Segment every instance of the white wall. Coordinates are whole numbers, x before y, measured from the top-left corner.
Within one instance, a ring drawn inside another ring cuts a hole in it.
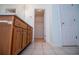
[[[25,8],[24,4],[0,4],[0,15],[11,15],[13,13],[6,13],[6,9],[16,9],[16,13],[15,14],[20,17],[20,18],[25,19],[25,15],[24,17],[25,13]]]
[[[34,10],[37,9],[42,8],[40,9],[45,9],[45,14],[44,17],[45,15],[44,21],[45,19],[45,24],[44,22],[45,26],[44,24],[45,28],[45,38],[48,43],[50,40],[50,20],[52,20],[52,5],[44,4],[46,5],[40,4],[36,5],[26,5],[25,11],[26,13],[25,12],[26,17],[25,18],[28,23],[34,28]],[[33,31],[34,33],[34,30]],[[33,38],[34,38],[34,37],[33,36]]]
[[[33,32],[34,32],[34,10],[40,8],[45,9],[45,16],[44,14],[45,18],[44,17],[45,22],[44,25],[45,23],[44,27],[45,25],[45,37],[46,41],[48,41],[49,43],[50,39],[50,20],[52,20],[52,5],[44,4],[46,5],[40,4],[36,5],[26,4],[27,5],[18,4],[20,5],[16,4],[4,4],[0,5],[0,15],[4,15],[7,14],[8,15],[12,13],[7,13],[5,12],[6,8],[12,8],[16,9],[16,15],[23,19],[25,21],[30,25],[33,27]],[[34,36],[33,37],[34,39]],[[33,34],[34,34],[34,33],[33,33]]]
[[[73,5],[73,8],[72,5],[63,5],[65,4],[59,5],[58,4],[56,5],[57,4],[51,5],[46,5],[40,4],[42,5],[26,5],[25,13],[26,11],[25,15],[28,16],[24,19],[28,19],[26,21],[32,26],[33,26],[34,29],[34,9],[41,8],[45,9],[45,20],[44,18],[45,22],[45,33],[46,37],[45,37],[47,42],[48,42],[55,46],[71,45],[79,45],[79,25],[78,27],[79,23],[79,5]],[[75,17],[76,21],[75,22],[73,21]],[[64,22],[64,25],[61,24]],[[74,37],[77,36],[77,39]]]
[[[63,45],[76,45],[75,34],[76,34],[75,31],[76,31],[74,19],[74,11],[75,11],[73,7],[71,6],[73,5],[60,5],[60,9],[61,19],[61,24],[62,28],[61,26],[62,33]],[[63,23],[65,24],[62,24]]]
[[[45,38],[47,42],[55,46],[61,46],[62,44],[61,34],[61,30],[60,17],[59,9],[59,5],[50,5],[46,4],[48,5],[26,5],[26,14],[24,15],[28,16],[26,18],[27,20],[26,21],[32,26],[33,26],[34,29],[34,10],[38,8],[39,9],[40,8],[45,9],[45,20],[44,18],[45,22]],[[30,18],[30,16],[31,16],[31,17]]]
[[[74,8],[75,8],[74,11],[75,9],[74,16],[74,17],[76,21],[75,22],[76,30],[76,34],[74,34],[78,36],[77,37],[76,42],[79,47],[79,5],[74,5],[73,9]]]
[[[73,8],[72,5],[65,5],[61,4],[63,5],[53,4],[54,5],[48,4],[46,4],[42,5],[44,4],[40,4],[36,5],[38,4],[34,5],[30,4],[23,5],[19,4],[20,5],[15,5],[11,4],[13,5],[0,5],[0,15],[5,14],[5,9],[8,8],[16,8],[16,15],[17,15],[33,27],[33,36],[34,34],[34,11],[35,9],[39,9],[40,8],[45,9],[45,20],[44,18],[45,22],[44,24],[45,28],[45,37],[46,41],[55,46],[70,45],[77,45],[75,44],[79,45],[79,26],[78,27],[79,23],[79,5],[73,5]],[[74,17],[76,21],[75,22],[73,21],[74,19]],[[77,36],[78,37],[76,40],[75,36]],[[62,23],[62,22],[64,22],[63,26]],[[33,37],[34,39],[34,36]]]
[[[79,5],[75,5],[71,6],[73,5],[67,5],[64,4],[60,5],[52,5],[52,15],[53,19],[51,19],[50,24],[50,41],[52,45],[57,46],[70,45],[79,45]],[[64,23],[64,24],[61,23],[65,22]],[[75,18],[75,23],[74,21]],[[77,35],[77,40],[76,38]]]
[[[79,38],[76,39],[76,35],[78,38],[79,34],[78,25],[79,24],[78,19],[79,21],[79,10],[78,12],[79,8],[79,5],[72,5],[74,6],[70,5],[60,5],[60,13],[61,17],[60,15],[61,22],[61,26],[62,26],[61,29],[62,33],[61,31],[62,35],[63,45],[74,45],[78,45],[79,43],[77,44],[77,43],[79,40]],[[64,24],[62,24],[63,23],[64,21]],[[75,22],[74,20],[75,18]]]
[[[59,5],[54,5],[56,4],[52,5],[52,18],[50,22],[50,37],[51,41],[50,41],[53,46],[61,46],[62,44],[61,33],[61,29],[60,18],[60,14]]]

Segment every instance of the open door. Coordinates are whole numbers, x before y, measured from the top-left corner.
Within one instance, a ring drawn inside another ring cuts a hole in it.
[[[45,41],[44,38],[44,9],[35,9],[35,25],[34,30],[35,28],[34,35],[35,41],[41,41],[39,40]]]

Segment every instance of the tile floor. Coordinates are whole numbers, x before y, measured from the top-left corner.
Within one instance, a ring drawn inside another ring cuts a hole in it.
[[[79,53],[79,47],[54,47],[49,44],[45,42],[41,42],[39,41],[37,42],[33,42],[19,54],[22,55],[78,55]]]

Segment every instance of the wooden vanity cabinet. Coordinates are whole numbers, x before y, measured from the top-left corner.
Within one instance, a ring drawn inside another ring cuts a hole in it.
[[[28,26],[28,42],[31,42],[32,41],[32,37],[31,39],[32,35],[32,27]]]
[[[29,44],[32,40],[31,38],[32,36],[32,26],[31,28],[28,24],[28,42]]]
[[[27,44],[28,46],[27,41],[27,30],[23,29],[23,40],[22,45],[23,49]]]
[[[12,54],[16,54],[20,52],[21,50],[22,37],[22,29],[18,27],[14,27],[14,31],[12,44]]]
[[[32,33],[33,35],[32,31],[32,27],[30,30],[30,42],[32,42]]]
[[[14,15],[0,15],[0,55],[15,55],[19,53],[21,52],[19,51],[22,51],[32,40],[32,27],[26,23],[18,17]]]

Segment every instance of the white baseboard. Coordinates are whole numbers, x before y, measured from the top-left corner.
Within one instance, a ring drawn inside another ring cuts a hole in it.
[[[78,45],[64,45],[61,47],[79,47]]]

